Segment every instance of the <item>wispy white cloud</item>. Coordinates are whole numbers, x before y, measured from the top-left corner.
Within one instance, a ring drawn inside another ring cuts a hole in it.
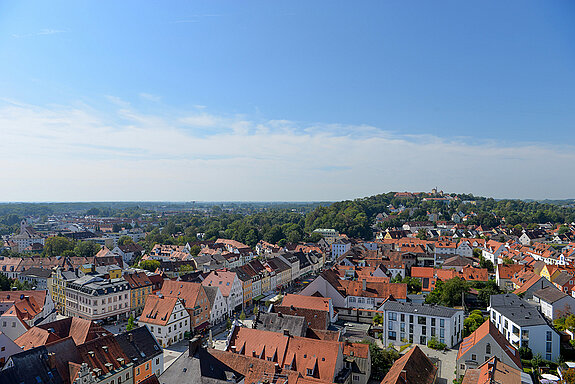
[[[433,136],[408,136],[370,126],[307,124],[286,120],[256,120],[241,116],[222,116],[195,110],[182,111],[166,115],[143,113],[121,99],[108,97],[114,113],[97,110],[87,105],[44,107],[13,101],[0,102],[0,161],[3,165],[3,188],[1,200],[329,200],[358,197],[391,190],[426,190],[436,186],[448,191],[467,192],[498,197],[571,198],[575,182],[564,175],[575,174],[575,149],[571,147],[547,147],[527,143],[503,146],[493,142],[471,143],[461,138],[452,139]]]
[[[160,96],[148,93],[141,93],[140,92],[139,97],[145,100],[155,102],[159,102],[161,101],[161,97]]]
[[[65,33],[69,32],[67,30],[59,29],[42,29],[40,30],[35,32],[22,34],[12,34],[13,39],[14,38],[27,38],[36,36],[53,35],[58,34]]]

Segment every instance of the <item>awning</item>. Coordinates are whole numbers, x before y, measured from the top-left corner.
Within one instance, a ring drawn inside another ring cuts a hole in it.
[[[209,327],[209,322],[205,322],[199,325],[199,326],[194,328],[194,331],[197,332],[201,332]]]
[[[260,301],[266,296],[262,295],[259,295],[255,297],[254,296],[253,301]]]

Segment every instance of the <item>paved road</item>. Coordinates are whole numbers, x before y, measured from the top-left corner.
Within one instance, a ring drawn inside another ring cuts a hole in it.
[[[188,344],[188,340],[182,340],[177,343],[173,344],[166,348],[164,348],[164,371],[183,353],[187,353],[189,342]]]
[[[437,384],[451,384],[455,378],[456,361],[458,349],[450,349],[445,352],[432,349],[424,345],[418,345],[421,349],[430,359],[434,363],[438,362],[438,377]]]

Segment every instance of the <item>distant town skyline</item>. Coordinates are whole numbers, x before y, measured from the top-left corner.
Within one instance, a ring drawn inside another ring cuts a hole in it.
[[[0,4],[0,156],[2,187],[0,201],[340,201],[392,191],[427,191],[436,186],[443,190],[497,198],[548,199],[575,199],[575,107],[575,64],[574,33],[575,3],[542,1],[416,2],[367,1],[362,3],[233,1],[174,1],[169,3],[56,1],[48,3],[21,1]]]

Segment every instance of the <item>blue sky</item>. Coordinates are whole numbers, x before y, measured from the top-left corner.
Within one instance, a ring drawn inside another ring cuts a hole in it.
[[[6,186],[0,195],[2,201],[93,200],[334,200],[359,197],[391,190],[428,190],[436,186],[445,190],[501,197],[538,198],[573,198],[575,163],[575,3],[568,1],[436,1],[366,1],[356,2],[314,1],[180,1],[156,2],[128,1],[9,1],[0,3],[0,157]]]

